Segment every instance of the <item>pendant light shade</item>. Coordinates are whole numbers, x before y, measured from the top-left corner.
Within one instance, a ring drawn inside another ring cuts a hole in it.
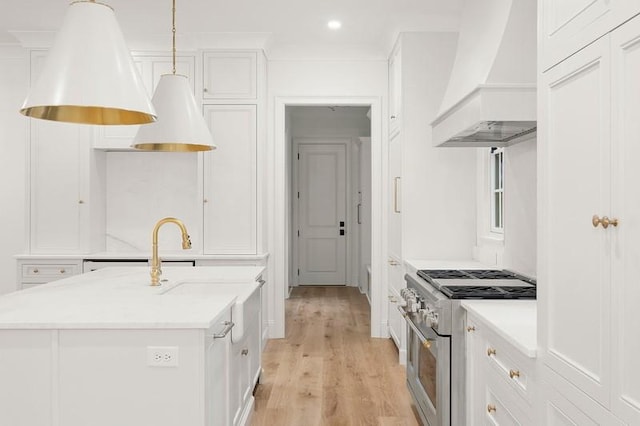
[[[140,127],[132,145],[134,148],[147,151],[189,152],[211,150],[217,148],[213,143],[212,137],[204,120],[201,110],[197,104],[191,90],[187,77],[179,74],[166,74],[161,76],[152,100],[158,115],[157,122]]]
[[[70,4],[62,26],[41,70],[37,81],[31,90],[20,112],[28,117],[75,123],[107,125],[125,125],[150,123],[155,121],[155,112],[117,23],[113,10],[107,5],[90,1],[77,1]]]
[[[162,75],[153,96],[152,102],[156,109],[159,119],[154,123],[140,127],[132,145],[133,148],[146,151],[186,152],[203,151],[208,151],[216,148],[209,130],[205,122],[200,108],[196,102],[186,76],[176,74],[176,0],[172,0],[172,46],[173,74]]]

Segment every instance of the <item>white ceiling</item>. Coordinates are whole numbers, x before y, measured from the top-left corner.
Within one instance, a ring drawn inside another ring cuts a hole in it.
[[[177,0],[177,12],[178,50],[205,47],[217,47],[216,43],[228,45],[232,40],[237,46],[263,44],[270,57],[309,56],[387,57],[394,37],[401,31],[454,31],[458,29],[461,0],[204,0]],[[34,32],[44,32],[38,40],[50,39],[60,26],[69,0],[2,0],[2,12],[0,16],[0,43],[17,43],[32,45],[43,42],[33,40]],[[171,0],[103,0],[113,7],[131,50],[170,47],[171,23]],[[327,28],[327,22],[332,19],[342,20],[342,29],[333,32]]]

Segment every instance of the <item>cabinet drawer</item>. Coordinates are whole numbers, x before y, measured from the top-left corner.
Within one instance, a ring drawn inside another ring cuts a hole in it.
[[[63,263],[59,264],[22,264],[22,279],[24,282],[43,283],[68,277],[75,275],[79,273],[79,268],[77,264],[66,264]]]
[[[488,374],[500,377],[519,392],[521,396],[530,401],[532,393],[531,389],[533,380],[532,375],[532,367],[531,363],[519,356],[516,351],[511,348],[504,343],[491,336],[487,336],[484,346],[485,359],[488,365],[489,370]]]
[[[491,373],[489,373],[486,382],[484,392],[484,411],[486,421],[482,424],[506,426],[507,425],[530,425],[533,424],[522,408],[523,400],[516,395],[496,377],[491,377]]]

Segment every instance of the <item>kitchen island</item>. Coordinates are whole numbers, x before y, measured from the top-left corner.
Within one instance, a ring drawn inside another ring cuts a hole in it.
[[[263,267],[224,267],[164,268],[160,287],[149,286],[149,268],[108,268],[0,297],[0,425],[24,425],[224,425],[245,423],[250,414],[247,404],[252,405],[252,400],[232,397],[244,393],[235,382],[241,380],[243,364],[232,356],[234,345],[242,345],[242,358],[254,358],[246,362],[247,376],[255,376],[254,369],[259,371],[260,279]]]

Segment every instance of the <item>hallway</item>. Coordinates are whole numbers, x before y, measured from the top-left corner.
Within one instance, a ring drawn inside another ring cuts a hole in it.
[[[404,367],[397,363],[397,350],[390,339],[373,339],[369,337],[370,329],[369,305],[365,296],[354,287],[296,287],[286,303],[287,329],[286,339],[270,340],[263,355],[263,373],[255,394],[256,403],[252,426],[397,425],[418,425],[409,393],[406,387]]]

